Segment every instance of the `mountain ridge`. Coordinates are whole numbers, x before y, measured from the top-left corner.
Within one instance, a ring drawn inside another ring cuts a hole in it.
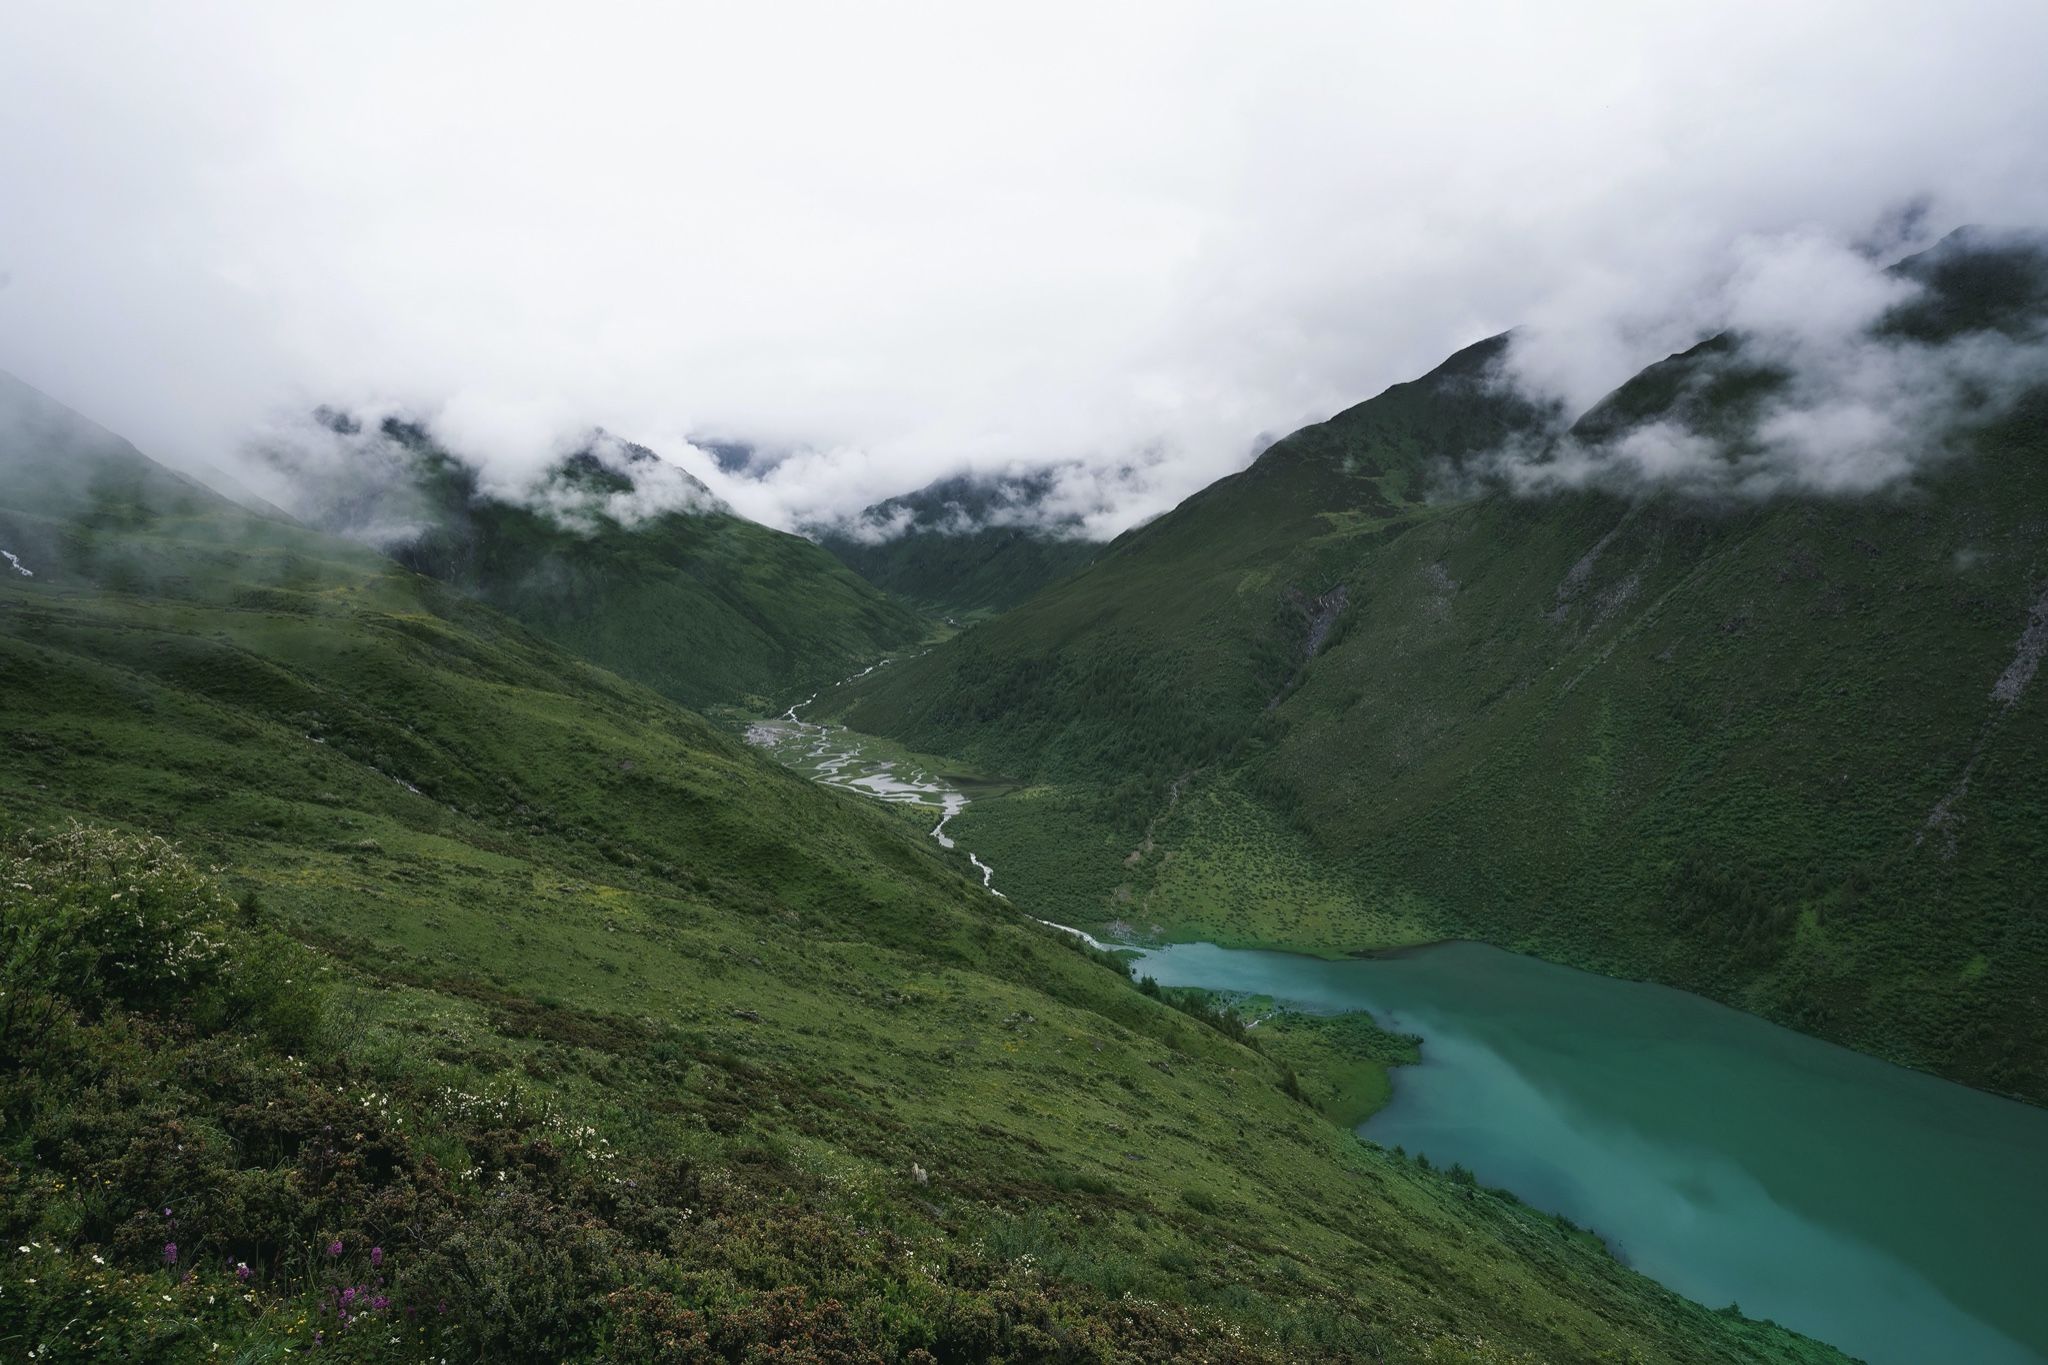
[[[2039,695],[1993,696],[2025,646],[2048,569],[2038,518],[2048,499],[2048,405],[2040,388],[1947,425],[1907,483],[1857,498],[1789,488],[1770,498],[1659,489],[1602,472],[1528,496],[1452,477],[1506,449],[1537,453],[1513,468],[1546,478],[1574,423],[1484,378],[1506,340],[1465,348],[1435,371],[1279,441],[1256,461],[1112,545],[1089,571],[826,703],[851,725],[1022,778],[1022,793],[978,804],[957,826],[1003,867],[1012,887],[1073,924],[1333,953],[1459,936],[1700,992],[1837,1041],[2038,1103],[2048,1099],[2048,1025],[2031,1004],[2048,985],[2036,890],[2000,873],[2040,855],[2032,829],[2048,795],[2024,760],[2048,747]],[[1579,420],[1582,443],[1669,420],[1703,441],[1726,428],[1699,478],[1737,470],[1762,382],[1733,340],[1712,338],[1639,374]],[[1918,260],[1935,291],[1886,321],[1918,336],[2038,336],[2041,299],[1982,282],[2039,277],[2038,239],[1964,236]]]
[[[739,517],[695,477],[648,449],[598,431],[540,472],[518,496],[487,488],[477,467],[444,450],[420,424],[390,417],[366,431],[353,417],[328,409],[318,420],[349,444],[343,461],[303,459],[286,450],[272,453],[306,498],[309,523],[368,542],[403,563],[513,615],[553,640],[687,705],[754,704],[833,679],[926,637],[927,626],[915,613],[864,582],[807,540]]]
[[[1047,516],[1042,508],[1057,479],[1052,471],[1011,478],[958,475],[870,505],[849,520],[807,526],[804,532],[877,587],[939,614],[958,617],[1005,610],[1092,561],[1102,546],[1081,537],[1079,515]]]
[[[1624,1267],[1589,1233],[1355,1139],[1309,1103],[1283,1020],[1251,1037],[1234,1016],[1141,992],[1120,964],[985,893],[902,813],[835,793],[776,767],[694,712],[569,653],[486,604],[350,541],[262,517],[118,447],[41,423],[0,423],[0,544],[34,556],[34,578],[0,574],[0,940],[9,970],[0,1110],[10,1274],[0,1333],[66,1354],[188,1359],[320,1350],[354,1358],[943,1358],[1356,1359],[1486,1365],[1537,1357],[1825,1365],[1841,1355],[1776,1327],[1684,1301]]]

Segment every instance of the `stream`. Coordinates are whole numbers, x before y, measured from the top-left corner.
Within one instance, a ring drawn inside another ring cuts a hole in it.
[[[818,692],[790,706],[781,716],[752,722],[744,733],[747,743],[768,750],[776,759],[825,785],[894,804],[920,806],[938,813],[936,822],[928,833],[944,850],[955,851],[957,842],[946,832],[947,824],[970,803],[966,793],[922,767],[870,753],[871,740],[845,728],[802,719],[798,711],[817,702]],[[964,850],[984,889],[997,898],[1009,898],[994,885],[995,869],[972,850]],[[1108,944],[1082,930],[1040,918],[1038,923],[1073,936],[1095,949],[1112,950],[1121,945]],[[839,686],[855,681],[889,662],[884,660],[846,678]]]

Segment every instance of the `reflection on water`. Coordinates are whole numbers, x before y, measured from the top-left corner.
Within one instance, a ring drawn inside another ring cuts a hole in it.
[[[1470,1167],[1484,1181],[1597,1230],[1627,1263],[1698,1301],[1777,1320],[1881,1365],[1944,1361],[2023,1365],[2048,1359],[2048,1240],[2048,1113],[1899,1069],[1672,990],[1597,977],[1472,944],[1452,944],[1384,960],[1336,962],[1185,944],[1148,953],[1140,969],[1163,982],[1259,993],[1315,1010],[1368,1009],[1391,1026],[1423,1035],[1422,1064],[1396,1072],[1393,1099],[1363,1130],[1371,1139]]]

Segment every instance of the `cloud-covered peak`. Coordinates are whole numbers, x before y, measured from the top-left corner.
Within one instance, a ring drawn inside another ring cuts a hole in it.
[[[1578,343],[1527,355],[1528,378],[1587,406],[1646,364],[1700,339],[1703,292],[1736,311],[1812,302],[1857,316],[1885,299],[1827,247],[1745,261],[1740,243],[1799,237],[1894,256],[1958,221],[2048,222],[2048,9],[2034,0],[1825,0],[1670,7],[1597,2],[1562,24],[1548,6],[1306,6],[1287,18],[1224,2],[593,7],[497,6],[486,31],[465,13],[380,0],[319,7],[231,2],[193,6],[10,5],[0,23],[0,364],[167,460],[215,464],[274,413],[312,405],[419,414],[489,489],[516,495],[594,426],[634,434],[749,516],[783,528],[846,515],[957,472],[993,477],[1022,462],[1086,471],[1064,480],[1092,535],[1113,535],[1251,460],[1261,433],[1286,433],[1426,369],[1463,341],[1519,324]],[[1810,292],[1794,267],[1830,273]]]
[[[1672,314],[1707,339],[1648,369],[1596,405],[1559,440],[1537,435],[1474,463],[1473,468],[1527,493],[1586,486],[1758,497],[1789,493],[1856,496],[1897,488],[1953,454],[1959,435],[1999,419],[2027,395],[2048,387],[2048,234],[1974,229],[1955,232],[1931,249],[1890,265],[1851,244],[1809,230],[1736,242],[1728,273]],[[1570,400],[1575,359],[1621,346],[1622,320],[1592,314],[1576,320],[1577,334],[1535,329],[1515,334],[1499,380],[1543,399]]]
[[[609,524],[629,529],[667,514],[730,513],[731,509],[686,469],[652,450],[595,427],[563,442],[556,457],[516,482],[505,479],[505,467],[449,449],[429,423],[398,412],[359,412],[322,404],[305,415],[276,420],[244,451],[240,466],[255,491],[307,522],[382,547],[408,542],[482,500],[526,507],[566,530],[588,535]]]
[[[1160,461],[1156,458],[1106,469],[1078,461],[1047,465],[1019,464],[994,472],[953,474],[911,492],[884,499],[852,514],[818,518],[804,524],[805,533],[821,538],[838,537],[867,545],[879,545],[912,534],[964,537],[990,530],[1017,530],[1045,540],[1107,541],[1131,524],[1132,508],[1161,500]],[[1157,505],[1138,520],[1167,509]]]

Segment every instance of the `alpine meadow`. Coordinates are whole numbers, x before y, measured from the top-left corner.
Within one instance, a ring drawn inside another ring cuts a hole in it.
[[[1479,342],[1430,374],[1279,442],[1251,466],[1119,541],[1091,568],[943,649],[847,690],[848,723],[1014,774],[1031,785],[964,818],[1020,890],[1088,928],[1119,920],[1147,933],[1335,953],[1469,936],[1612,974],[1667,981],[1873,1053],[2036,1103],[2048,1101],[2048,928],[2040,889],[2011,874],[2048,856],[2048,713],[2030,688],[2048,624],[2041,528],[2048,467],[2048,389],[2037,385],[1940,435],[1959,448],[1912,490],[1862,498],[1789,495],[1762,502],[1705,489],[1587,485],[1531,497],[1488,487],[1467,467],[1520,440],[1557,452],[1673,421],[1717,436],[1732,466],[1785,373],[1725,333],[1647,369],[1581,416],[1534,404],[1488,377],[1508,340]],[[1901,341],[2036,335],[2048,316],[2048,238],[1962,234],[1899,267],[1931,290],[1880,326]]]
[[[1287,4],[675,7],[119,7],[88,0],[0,15],[0,1157],[0,1360],[633,1365],[2048,1365],[2048,178],[2048,11],[2022,0],[1742,0],[1713,10]]]

